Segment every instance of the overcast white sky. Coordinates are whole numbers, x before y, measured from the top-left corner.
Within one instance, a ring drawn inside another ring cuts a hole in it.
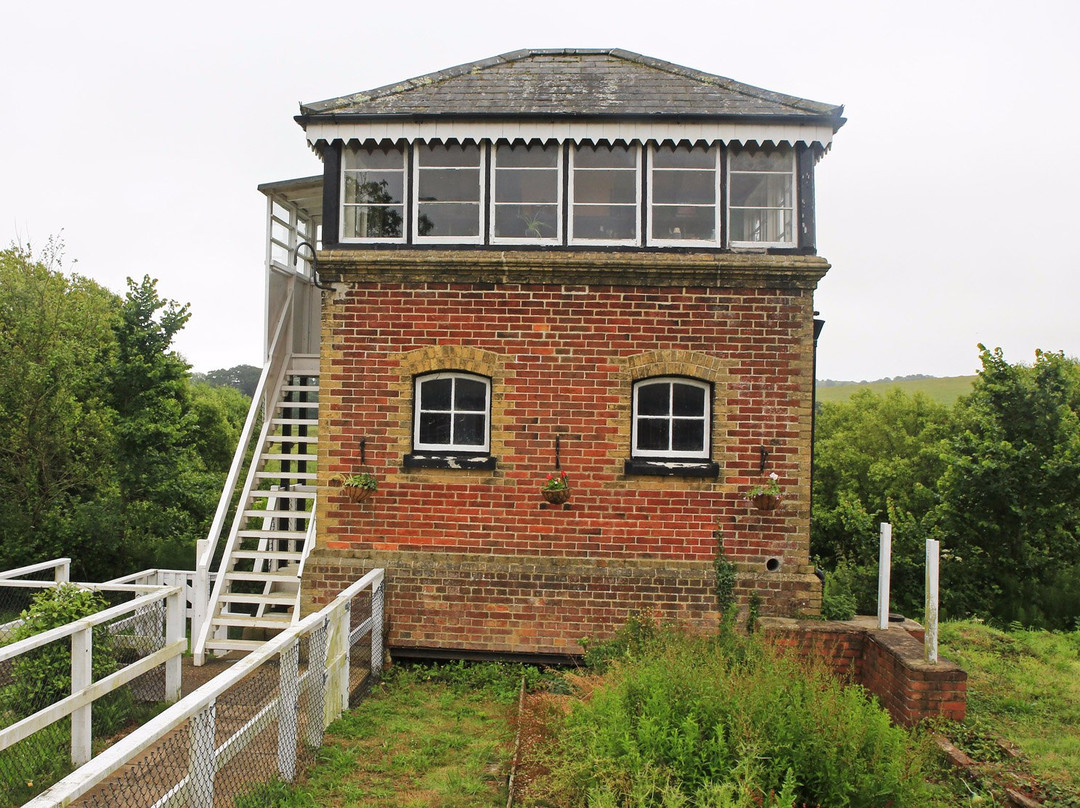
[[[620,47],[785,93],[845,106],[849,121],[818,168],[819,252],[834,264],[817,293],[816,305],[827,322],[820,344],[819,378],[863,379],[906,374],[961,375],[977,370],[976,342],[1003,347],[1009,360],[1031,362],[1036,347],[1080,355],[1078,237],[1080,165],[1077,155],[1080,6],[1075,0],[848,2],[570,2],[376,3],[336,2],[75,2],[4,3],[0,11],[0,243],[40,244],[61,231],[76,270],[120,292],[127,276],[155,275],[162,295],[191,303],[193,316],[177,346],[198,371],[260,361],[265,208],[258,183],[319,173],[322,168],[293,120],[298,104],[352,92],[524,47]]]

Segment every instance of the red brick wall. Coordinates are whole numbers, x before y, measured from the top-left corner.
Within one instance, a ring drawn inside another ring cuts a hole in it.
[[[808,516],[812,374],[812,291],[827,265],[817,258],[649,254],[517,253],[406,251],[323,253],[319,270],[337,283],[324,297],[321,376],[319,546],[311,574],[311,597],[319,601],[331,593],[320,576],[362,560],[387,566],[392,644],[574,652],[581,634],[605,633],[634,608],[653,607],[665,616],[715,619],[711,569],[719,547],[739,566],[742,598],[758,590],[766,614],[816,610],[820,597],[809,564]],[[721,467],[717,480],[624,475],[630,442],[630,395],[634,380],[659,375],[687,375],[714,384],[712,457]],[[465,370],[492,377],[491,453],[499,459],[496,470],[402,470],[402,457],[411,451],[413,375],[437,369]],[[741,495],[763,478],[759,468],[761,446],[769,452],[767,472],[778,472],[787,497],[780,511],[759,514]],[[350,504],[332,486],[333,473],[368,470],[380,478],[378,495],[363,504]],[[561,437],[561,465],[571,478],[572,499],[561,507],[543,503],[538,489],[555,464],[555,436]],[[666,564],[680,564],[681,578],[657,571]]]
[[[878,698],[896,722],[910,726],[927,717],[942,716],[959,721],[966,715],[967,674],[952,662],[940,659],[934,666],[924,661],[924,645],[915,635],[919,632],[896,627],[883,631],[850,623],[794,621],[767,621],[765,629],[776,645],[804,658],[822,661],[839,675],[863,686]]]

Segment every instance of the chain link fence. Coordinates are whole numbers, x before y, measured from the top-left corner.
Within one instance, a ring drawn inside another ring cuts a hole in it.
[[[375,570],[345,590],[335,601],[275,638],[56,785],[27,806],[70,806],[133,808],[234,806],[238,798],[256,798],[266,784],[293,780],[311,761],[322,743],[325,727],[363,694],[382,673],[383,571]]]
[[[97,612],[66,623],[67,602],[52,581],[40,581],[0,579],[0,593],[8,595],[12,590],[28,594],[30,601],[40,593],[52,596],[41,601],[25,627],[22,620],[0,649],[0,807],[15,806],[39,793],[75,767],[90,760],[93,741],[107,739],[152,715],[154,703],[179,698],[179,656],[187,645],[182,636],[182,616],[178,590],[143,587],[92,593],[93,584],[62,584]],[[170,620],[166,600],[173,611]]]

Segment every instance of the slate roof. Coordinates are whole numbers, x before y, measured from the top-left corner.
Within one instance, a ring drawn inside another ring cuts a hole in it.
[[[346,96],[301,105],[300,124],[318,120],[358,120],[376,117],[438,118],[605,117],[747,118],[812,123],[830,122],[835,132],[843,123],[843,107],[792,97],[620,49],[592,50],[520,50]]]

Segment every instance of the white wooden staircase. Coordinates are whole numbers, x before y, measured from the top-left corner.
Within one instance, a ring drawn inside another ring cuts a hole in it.
[[[318,431],[318,356],[293,355],[267,410],[218,571],[207,610],[207,618],[194,642],[195,663],[200,665],[208,652],[250,651],[299,619],[300,582],[303,564],[314,543],[314,516]]]

